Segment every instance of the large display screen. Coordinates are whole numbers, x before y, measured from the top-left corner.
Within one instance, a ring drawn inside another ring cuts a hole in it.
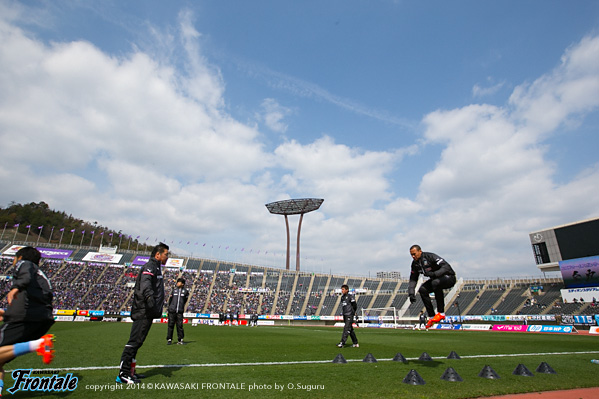
[[[566,289],[570,288],[593,287],[599,286],[599,256],[593,256],[584,258],[568,260],[559,262],[559,266]]]
[[[572,225],[554,229],[562,259],[566,260],[594,256],[599,255],[599,219]]]

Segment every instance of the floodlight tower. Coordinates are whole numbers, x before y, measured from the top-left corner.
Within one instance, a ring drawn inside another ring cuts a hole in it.
[[[292,199],[274,202],[265,205],[270,213],[284,215],[286,224],[287,242],[286,265],[286,270],[290,270],[290,239],[288,215],[294,215],[299,214],[300,218],[298,226],[296,256],[296,271],[300,271],[300,234],[303,216],[306,213],[319,209],[324,199],[307,198],[305,199]]]

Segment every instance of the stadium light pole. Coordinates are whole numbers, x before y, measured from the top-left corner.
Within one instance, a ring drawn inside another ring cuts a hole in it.
[[[324,200],[325,199],[309,198],[303,199],[292,199],[274,202],[265,205],[271,214],[275,214],[284,215],[286,226],[287,240],[286,263],[286,270],[290,270],[290,239],[288,215],[300,215],[297,234],[296,257],[296,271],[300,271],[300,236],[302,223],[304,214],[319,209]]]

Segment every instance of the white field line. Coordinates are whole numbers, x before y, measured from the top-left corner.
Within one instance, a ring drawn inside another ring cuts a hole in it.
[[[293,365],[298,364],[315,364],[332,363],[332,360],[309,360],[307,361],[264,362],[234,363],[217,363],[195,364],[178,364],[156,365],[139,365],[135,368],[141,369],[160,368],[206,367],[224,367],[247,366]],[[512,354],[491,354],[481,355],[459,356],[463,359],[486,358],[512,357],[535,356],[562,355],[595,354],[599,353],[599,351],[582,351],[580,352],[554,352],[534,353]],[[113,366],[77,367],[45,369],[33,369],[33,371],[76,371],[99,370],[104,370],[119,369],[119,366]],[[345,359],[349,362],[362,362],[362,359]],[[432,357],[433,360],[448,359],[445,357]],[[394,359],[390,358],[388,359],[377,359],[377,361],[391,361]],[[419,358],[405,358],[409,361],[417,361]]]

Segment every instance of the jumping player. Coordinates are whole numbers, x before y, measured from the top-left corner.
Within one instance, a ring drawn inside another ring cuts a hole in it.
[[[408,290],[409,298],[412,304],[416,301],[415,290],[420,273],[429,278],[429,280],[423,283],[419,290],[420,294],[429,317],[426,328],[430,328],[433,324],[445,319],[445,307],[443,290],[453,287],[456,282],[456,275],[450,264],[436,254],[422,251],[420,245],[413,245],[410,249],[410,253],[413,259],[411,266],[410,280]],[[434,292],[437,306],[437,313],[435,314],[430,296],[430,292]]]

